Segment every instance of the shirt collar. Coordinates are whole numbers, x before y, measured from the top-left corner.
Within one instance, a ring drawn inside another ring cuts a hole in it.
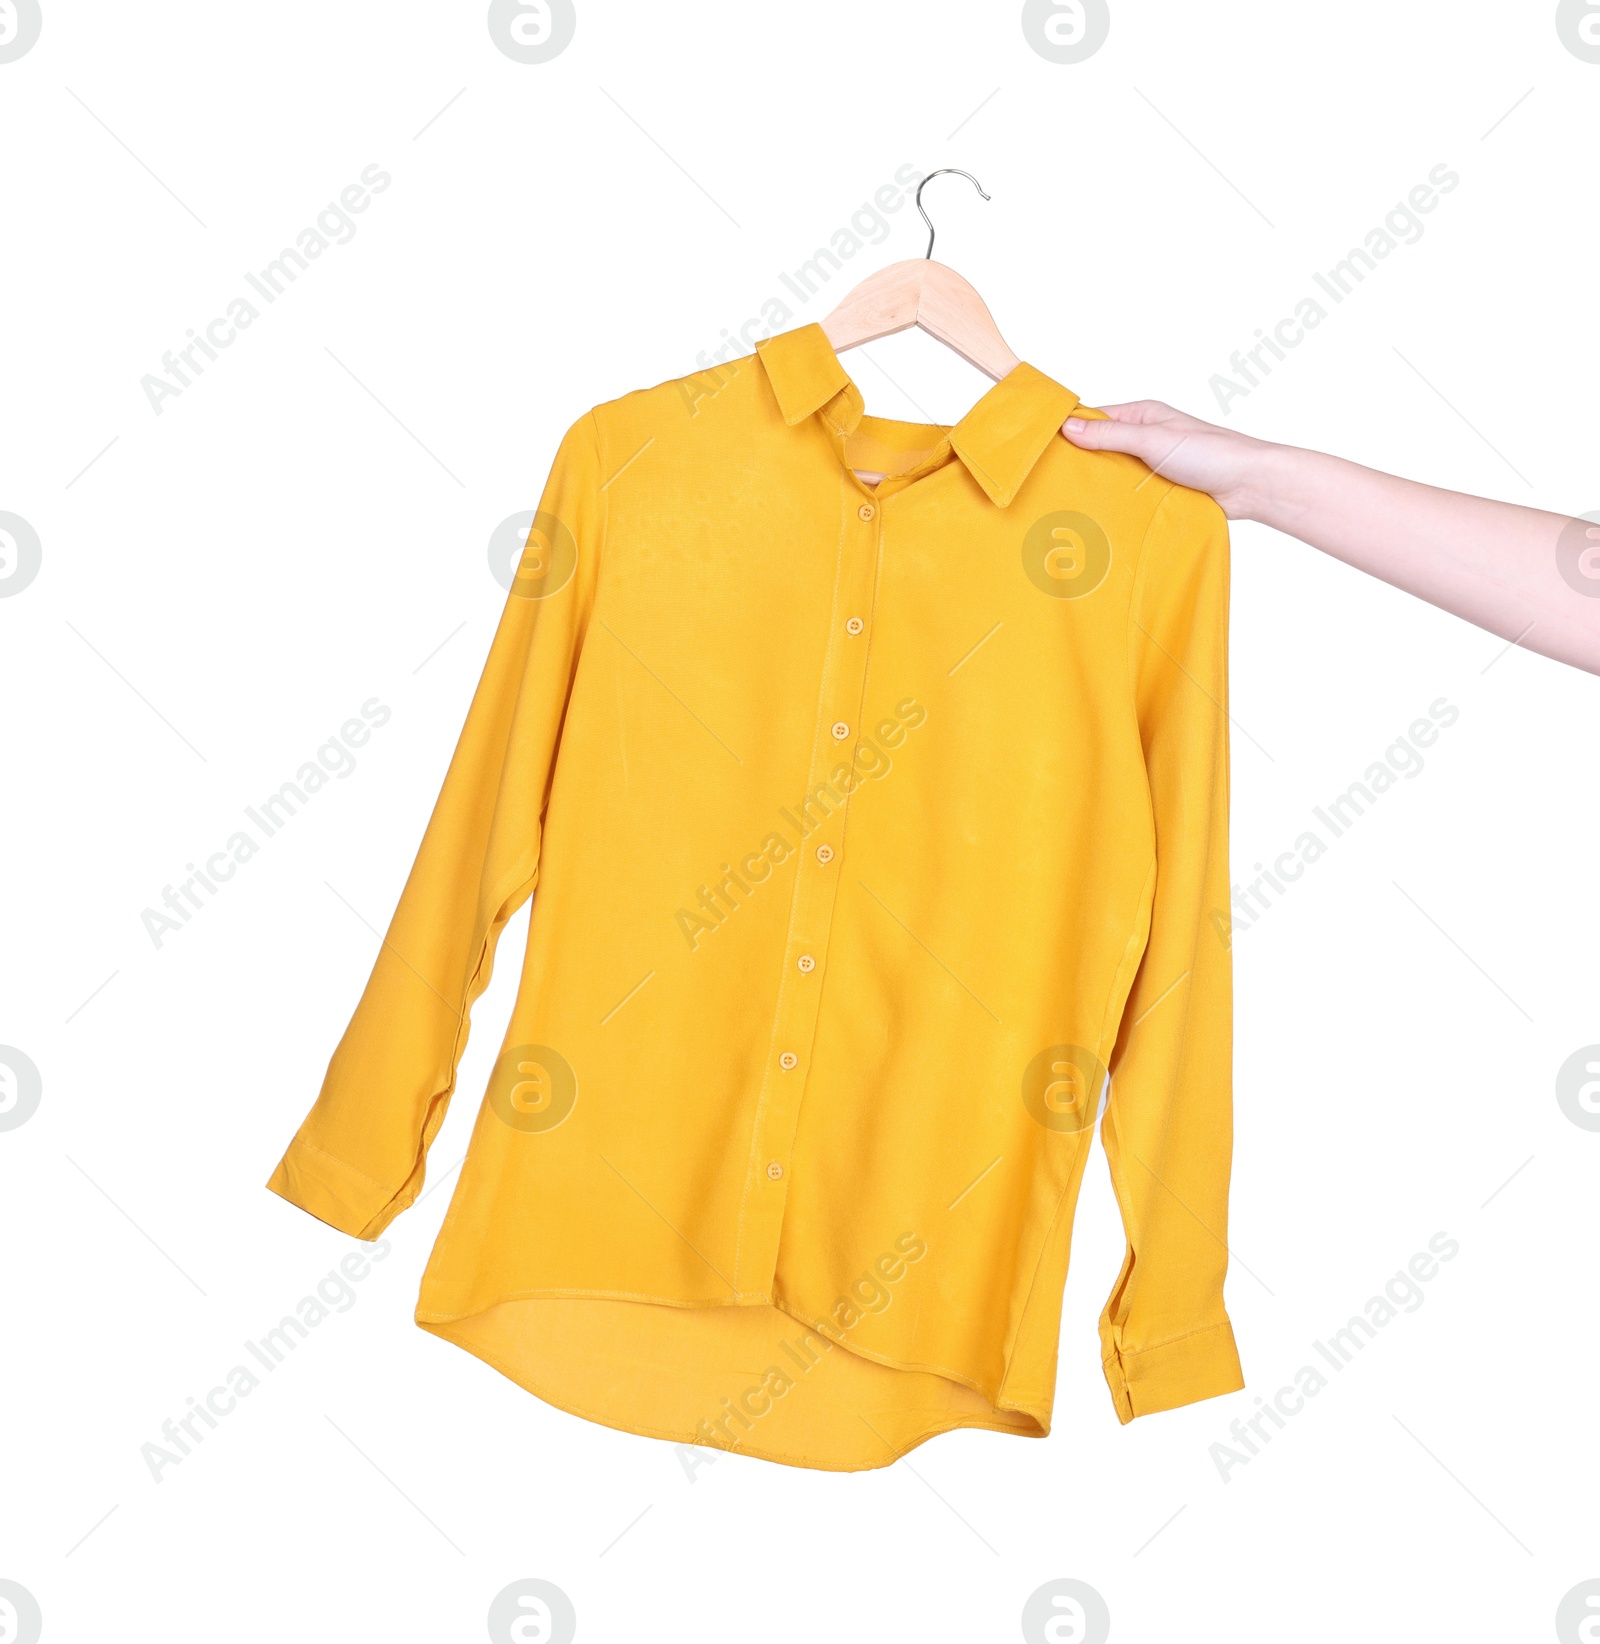
[[[1023,361],[979,400],[949,432],[951,447],[996,506],[1008,506],[1057,431],[1080,403],[1077,395]],[[756,348],[786,423],[793,427],[821,410],[847,435],[857,427],[865,410],[862,396],[842,365],[820,324],[812,323],[761,341]]]

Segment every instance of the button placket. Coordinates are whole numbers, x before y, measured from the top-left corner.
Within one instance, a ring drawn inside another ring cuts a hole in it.
[[[841,557],[818,704],[815,749],[805,799],[794,811],[808,826],[798,857],[788,950],[776,1003],[770,1067],[765,1078],[752,1148],[737,1285],[743,1293],[772,1293],[789,1182],[793,1144],[810,1072],[809,1056],[819,1017],[839,879],[835,863],[843,844],[851,796],[833,783],[833,772],[842,764],[853,768],[853,726],[861,722],[870,644],[856,642],[866,626],[874,606],[883,528],[882,505],[863,503],[846,514]]]

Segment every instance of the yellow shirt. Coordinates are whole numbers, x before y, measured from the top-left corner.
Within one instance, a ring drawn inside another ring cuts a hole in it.
[[[1023,363],[950,429],[871,417],[819,326],[770,338],[756,355],[596,407],[565,434],[444,785],[370,980],[311,1111],[268,1185],[332,1226],[369,1240],[417,1197],[500,930],[537,886],[517,1003],[420,1294],[415,1319],[566,1411],[639,1433],[824,1468],[873,1468],[950,1427],[1048,1433],[1073,1212],[1109,1070],[1102,1134],[1129,1245],[1100,1324],[1103,1368],[1122,1421],[1242,1387],[1223,1295],[1231,1143],[1226,521],[1216,504],[1120,455],[1079,451],[1057,432],[1078,397]]]

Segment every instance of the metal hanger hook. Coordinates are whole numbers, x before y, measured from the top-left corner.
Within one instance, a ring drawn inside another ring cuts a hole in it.
[[[942,168],[925,176],[919,184],[914,197],[917,208],[929,229],[929,239],[925,259],[931,260],[935,237],[934,225],[921,203],[921,196],[927,182],[940,175],[951,174],[963,176],[973,183],[981,197],[988,202],[992,197],[983,190],[977,179],[967,172],[954,168]]]

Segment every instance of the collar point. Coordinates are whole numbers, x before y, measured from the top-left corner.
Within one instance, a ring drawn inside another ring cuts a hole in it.
[[[802,423],[836,396],[850,381],[819,323],[812,323],[762,339],[756,345],[756,351],[766,372],[785,423],[791,427]]]

